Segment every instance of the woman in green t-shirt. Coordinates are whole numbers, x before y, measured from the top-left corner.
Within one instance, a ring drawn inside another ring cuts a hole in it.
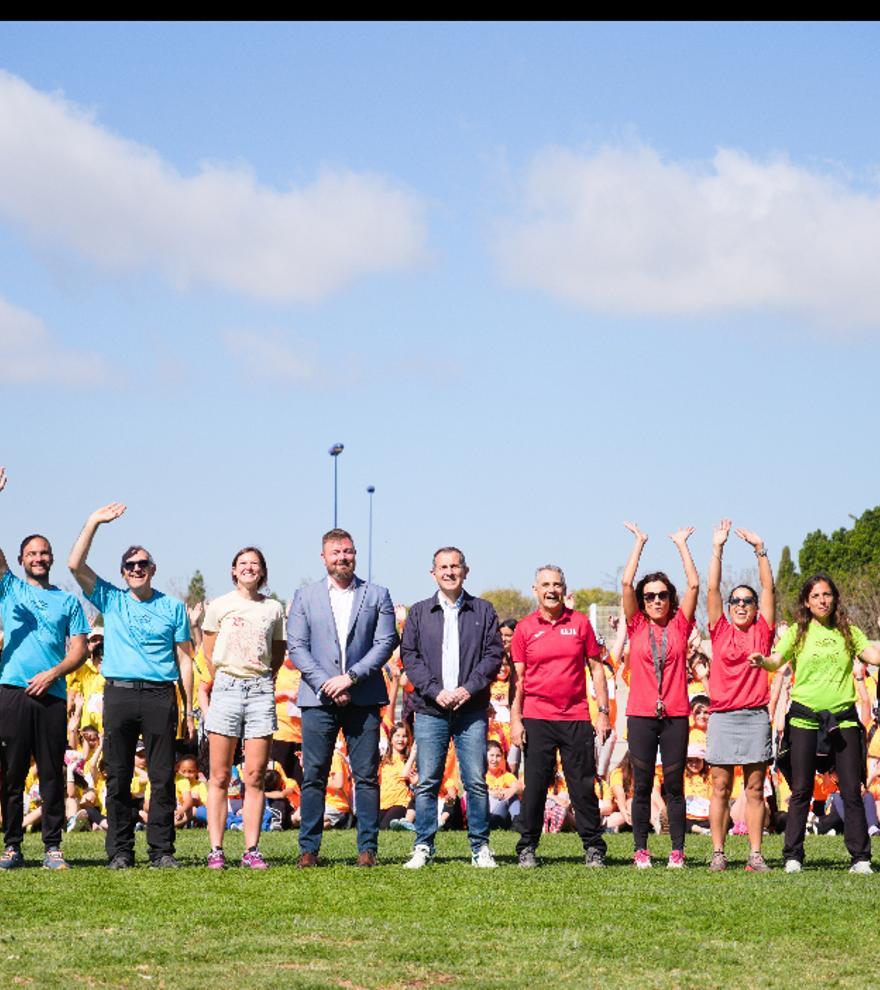
[[[828,752],[832,752],[844,808],[844,840],[852,860],[850,873],[871,874],[871,850],[861,793],[865,767],[862,754],[862,730],[855,707],[854,656],[874,665],[880,663],[880,649],[870,645],[864,633],[851,623],[832,578],[819,573],[806,581],[799,594],[797,622],[781,637],[769,658],[753,653],[751,663],[772,671],[791,660],[795,676],[790,713],[791,791],[783,852],[786,872],[799,872],[803,862],[806,824],[813,793],[820,728],[828,732]]]

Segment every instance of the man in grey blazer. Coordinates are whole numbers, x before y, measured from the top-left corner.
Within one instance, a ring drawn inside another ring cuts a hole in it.
[[[327,781],[339,729],[343,730],[356,791],[358,866],[375,866],[378,843],[379,803],[378,783],[380,707],[389,701],[381,670],[398,644],[394,611],[388,589],[362,581],[355,574],[356,552],[351,535],[343,529],[332,529],[323,536],[321,555],[327,570],[327,578],[296,591],[288,620],[288,646],[290,658],[302,674],[297,704],[302,709],[302,747],[303,769],[299,868],[316,867],[322,836]]]

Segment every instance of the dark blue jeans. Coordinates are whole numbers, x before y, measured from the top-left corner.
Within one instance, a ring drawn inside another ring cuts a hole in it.
[[[419,780],[415,793],[416,827],[415,845],[427,845],[433,854],[435,837],[438,827],[438,797],[450,741],[454,741],[462,780],[467,796],[467,816],[470,845],[474,854],[489,841],[489,809],[486,779],[487,765],[487,715],[483,711],[460,713],[454,711],[444,716],[416,713],[414,733]]]
[[[318,853],[322,839],[326,788],[336,740],[341,728],[348,748],[348,758],[355,784],[358,852],[376,852],[378,847],[379,803],[378,769],[379,763],[379,706],[330,706],[302,708],[302,743],[303,777],[301,796],[301,822],[299,838],[300,852]]]

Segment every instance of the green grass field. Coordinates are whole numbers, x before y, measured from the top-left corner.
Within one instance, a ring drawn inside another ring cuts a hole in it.
[[[207,841],[204,831],[181,834],[177,854],[186,868],[173,872],[145,868],[115,874],[104,867],[102,837],[92,834],[66,836],[65,851],[74,868],[64,874],[40,870],[40,838],[30,835],[24,848],[30,867],[0,876],[0,987],[119,987],[227,990],[300,987],[390,988],[629,987],[841,987],[869,987],[880,899],[880,878],[847,875],[848,860],[840,837],[807,839],[808,867],[799,875],[745,873],[746,840],[729,839],[730,871],[719,876],[706,873],[709,839],[689,837],[687,870],[636,872],[630,864],[632,836],[609,836],[609,866],[601,872],[584,868],[576,835],[545,836],[541,843],[542,869],[526,872],[515,867],[513,834],[492,836],[501,867],[490,872],[470,868],[463,834],[441,834],[436,864],[415,873],[400,869],[412,844],[410,835],[382,833],[378,869],[354,869],[354,832],[326,836],[322,869],[295,870],[295,833],[264,835],[262,847],[273,868],[262,875],[234,867],[216,874],[203,867]],[[767,857],[778,867],[781,839],[766,840]],[[241,835],[230,834],[226,853],[241,855]],[[655,855],[668,853],[668,838],[651,838]],[[143,836],[138,836],[139,863],[144,859]]]

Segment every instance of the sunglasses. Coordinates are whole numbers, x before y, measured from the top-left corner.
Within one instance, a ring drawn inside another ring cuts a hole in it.
[[[646,602],[651,602],[655,601],[663,602],[669,600],[669,593],[667,589],[663,591],[655,592],[644,592],[643,597]]]
[[[136,570],[146,571],[153,565],[149,559],[136,559],[138,560],[125,561],[122,566],[126,572],[133,572]]]
[[[753,596],[746,596],[742,597],[732,597],[728,599],[728,604],[733,606],[737,605],[750,606],[757,604],[757,599]]]

